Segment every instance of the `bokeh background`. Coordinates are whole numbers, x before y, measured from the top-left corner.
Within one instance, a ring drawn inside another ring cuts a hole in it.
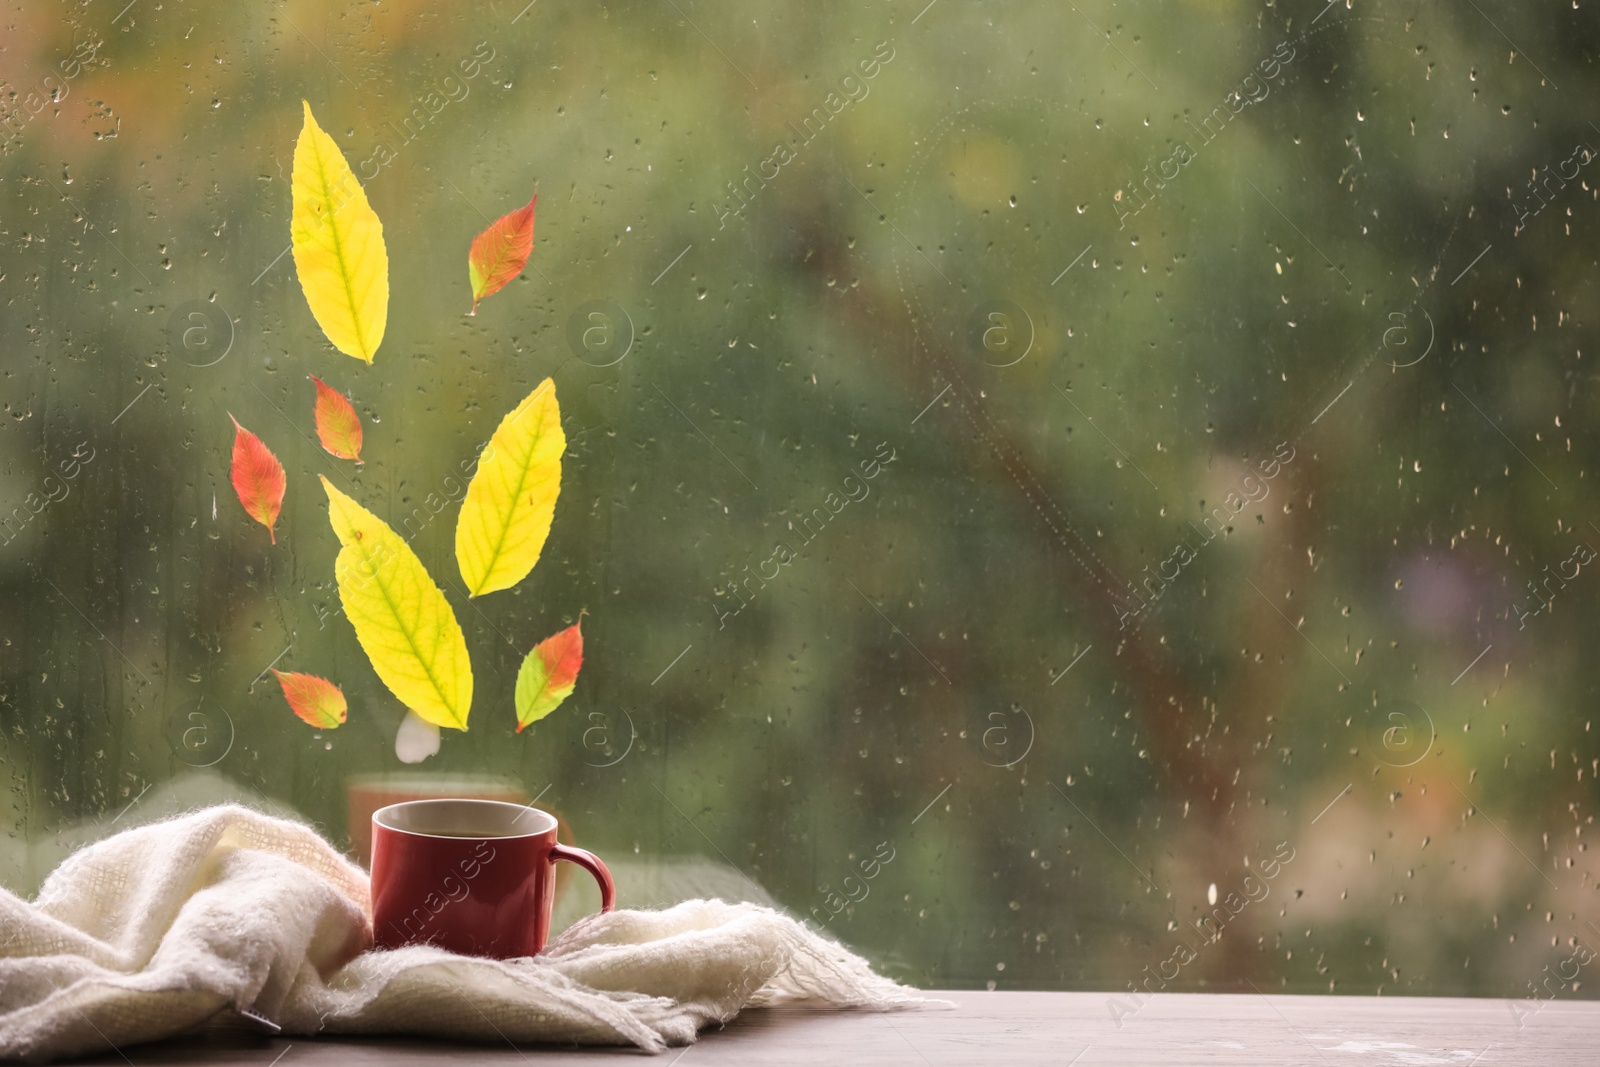
[[[0,762],[4,884],[24,894],[77,842],[207,798],[236,796],[309,820],[343,843],[350,780],[394,771],[400,709],[371,671],[338,607],[321,473],[408,533],[466,627],[478,678],[473,723],[416,772],[510,779],[619,868],[626,900],[712,890],[772,900],[854,946],[895,978],[931,987],[1122,990],[1107,1011],[1137,1013],[1127,987],[1346,993],[1587,996],[1600,919],[1589,843],[1596,804],[1596,510],[1588,470],[1596,458],[1597,29],[1593,5],[1186,3],[488,3],[7,3],[0,35],[0,407]],[[387,336],[372,367],[332,351],[309,314],[289,257],[290,165],[304,97],[345,152],[384,223],[393,283]],[[509,408],[553,376],[570,444],[554,530],[541,564],[516,590],[467,602],[452,560],[457,475]],[[575,696],[551,718],[515,735],[510,691],[523,652],[583,613],[588,658]],[[473,234],[538,192],[537,247],[523,275],[470,317],[465,251]],[[231,413],[264,438],[290,471],[277,546],[243,512],[228,483]],[[315,447],[310,372],[352,395],[367,425],[359,470]],[[291,716],[267,666],[332,676],[352,700],[348,724],[320,733]]]

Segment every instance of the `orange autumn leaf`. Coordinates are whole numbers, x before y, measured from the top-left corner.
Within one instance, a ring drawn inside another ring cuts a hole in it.
[[[362,446],[363,432],[359,417],[347,398],[313,375],[308,375],[317,388],[317,399],[315,407],[315,419],[318,436],[325,450],[337,457],[361,462],[359,453]]]
[[[341,689],[329,680],[311,674],[277,671],[272,670],[283,690],[284,695],[295,715],[312,726],[324,729],[332,729],[343,723],[347,716],[347,701]]]
[[[515,690],[515,703],[518,720],[517,732],[551,713],[573,692],[583,657],[583,644],[580,622],[546,639],[529,652],[519,670]]]
[[[242,427],[230,413],[236,432],[232,453],[231,476],[236,493],[248,514],[268,529],[273,545],[275,541],[274,525],[279,515],[286,487],[285,471],[278,459],[256,435]]]
[[[533,239],[535,206],[537,198],[536,194],[526,206],[505,215],[488,227],[473,240],[469,253],[469,275],[473,292],[473,306],[469,314],[475,315],[477,302],[500,290],[521,272],[531,254]]]

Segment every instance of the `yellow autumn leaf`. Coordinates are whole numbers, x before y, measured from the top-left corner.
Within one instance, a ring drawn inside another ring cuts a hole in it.
[[[334,567],[343,608],[378,676],[404,705],[437,726],[466,730],[473,692],[473,675],[463,632],[444,596],[413,551],[390,527],[322,477],[321,481],[329,500],[329,518],[342,546]]]
[[[371,364],[385,331],[389,293],[388,264],[382,225],[337,145],[318,125],[304,100],[304,122],[293,155],[291,238],[298,278],[313,315],[332,344],[342,352]]]
[[[550,530],[560,486],[561,460],[566,445],[552,379],[546,379],[502,420],[479,459],[477,470],[469,485],[456,527],[456,557],[470,596],[510,588],[526,577],[538,560]]]

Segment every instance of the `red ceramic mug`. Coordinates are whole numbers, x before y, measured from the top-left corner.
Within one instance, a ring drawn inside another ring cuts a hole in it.
[[[590,852],[557,843],[557,819],[546,812],[519,804],[477,799],[429,799],[392,804],[373,813],[371,888],[375,944],[382,949],[429,943],[458,954],[506,959],[537,955],[548,941],[555,883],[553,865],[558,859],[573,862],[589,871],[600,885],[603,912],[613,910],[616,895],[612,877],[603,863]]]

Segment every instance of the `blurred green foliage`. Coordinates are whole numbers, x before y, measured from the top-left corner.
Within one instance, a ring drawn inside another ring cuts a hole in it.
[[[426,769],[515,775],[603,856],[700,854],[736,868],[798,914],[821,918],[884,841],[896,855],[827,927],[898,977],[926,985],[1122,989],[1162,971],[1163,988],[1527,995],[1526,984],[1592,938],[1595,666],[1582,653],[1597,624],[1588,570],[1546,583],[1579,543],[1600,544],[1591,499],[1596,203],[1586,102],[1597,86],[1591,10],[1206,2],[1170,4],[692,4],[144,3],[8,6],[0,259],[0,510],[25,509],[0,548],[0,744],[14,841],[121,811],[145,789],[207,761],[221,734],[186,735],[197,700],[231,741],[214,770],[340,836],[348,776],[391,769],[398,712],[337,609],[320,473],[346,478],[360,502],[408,532],[468,629],[480,707]],[[288,257],[289,165],[303,96],[341,146],[385,224],[393,288],[387,337],[370,369],[331,350],[311,320]],[[506,409],[553,374],[571,446],[545,563],[514,592],[468,602],[450,552],[461,474]],[[510,697],[521,652],[586,610],[587,658],[577,693],[558,714],[517,736]],[[470,319],[465,252],[473,234],[538,191],[536,246],[528,270]],[[229,410],[271,444],[290,472],[275,549],[228,487]],[[351,699],[348,725],[319,735],[288,714],[268,664],[335,677]],[[315,447],[310,372],[351,394],[368,425],[359,471]],[[1259,896],[1206,943],[1209,888]],[[1246,480],[1281,447],[1293,452],[1263,496]],[[884,447],[896,457],[868,483],[847,480]]]

